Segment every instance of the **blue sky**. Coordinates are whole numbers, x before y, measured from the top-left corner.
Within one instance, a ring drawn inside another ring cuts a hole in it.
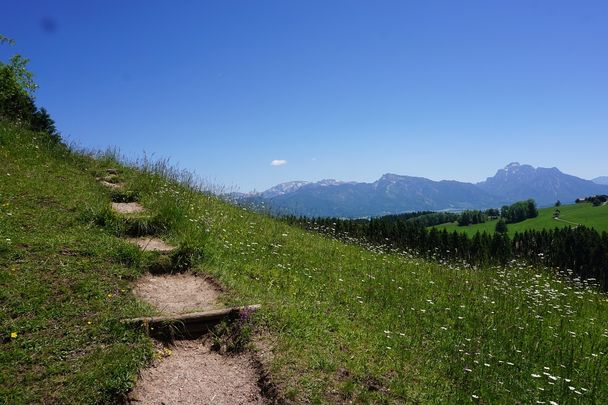
[[[21,1],[6,4],[0,17],[0,33],[16,39],[17,45],[0,49],[2,61],[16,51],[28,57],[40,88],[36,100],[50,111],[65,139],[87,148],[117,147],[129,157],[152,155],[196,172],[208,181],[244,191],[262,190],[283,181],[333,179],[371,181],[388,172],[440,179],[480,181],[511,161],[559,169],[586,178],[608,174],[608,2],[602,1],[309,1],[101,1]],[[272,160],[286,160],[286,165],[271,165]]]

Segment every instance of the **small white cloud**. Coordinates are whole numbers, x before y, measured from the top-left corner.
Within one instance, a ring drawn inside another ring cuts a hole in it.
[[[287,160],[284,160],[280,159],[278,160],[272,160],[271,163],[272,166],[282,166],[286,164],[287,164]]]

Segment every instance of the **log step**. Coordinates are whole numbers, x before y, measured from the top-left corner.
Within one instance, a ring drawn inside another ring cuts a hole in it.
[[[259,304],[239,307],[232,307],[207,311],[176,315],[149,317],[143,317],[123,320],[122,322],[128,325],[143,329],[146,334],[157,339],[166,340],[196,338],[207,332],[214,326],[225,320],[230,321],[238,318],[241,314],[256,311],[260,308]]]

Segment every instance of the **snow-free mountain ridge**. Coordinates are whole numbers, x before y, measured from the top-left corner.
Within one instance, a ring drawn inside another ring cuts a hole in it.
[[[608,185],[608,176],[602,176],[592,179],[592,180],[594,183],[604,185]]]

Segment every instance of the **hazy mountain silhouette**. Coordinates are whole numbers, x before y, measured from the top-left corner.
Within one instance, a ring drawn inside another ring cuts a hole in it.
[[[454,210],[491,208],[530,198],[535,199],[540,207],[551,205],[559,199],[564,203],[570,203],[579,197],[598,194],[608,194],[608,185],[600,184],[563,173],[556,168],[535,168],[526,164],[511,163],[484,181],[476,184],[449,180],[435,181],[424,178],[391,174],[386,174],[376,181],[371,183],[325,180],[318,182],[310,182],[300,181],[283,183],[263,192],[245,197],[250,203],[263,204],[276,212],[310,216],[362,217],[425,210]]]

